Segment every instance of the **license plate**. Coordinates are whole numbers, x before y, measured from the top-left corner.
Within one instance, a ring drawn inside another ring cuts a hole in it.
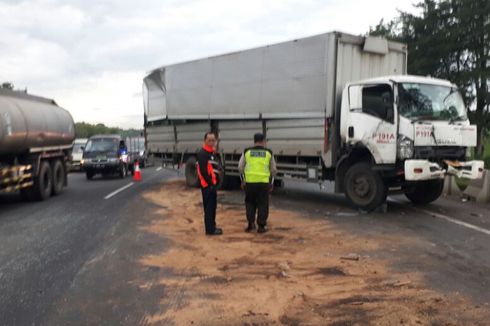
[[[96,168],[103,168],[106,166],[103,164],[98,164],[97,163]]]

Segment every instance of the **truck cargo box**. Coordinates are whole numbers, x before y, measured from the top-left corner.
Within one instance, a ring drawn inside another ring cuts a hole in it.
[[[385,75],[406,73],[406,45],[377,38],[356,36],[335,32],[324,34],[238,52],[163,67],[153,70],[144,80],[144,96],[145,112],[148,122],[169,119],[181,120],[186,119],[204,120],[209,119],[260,119],[323,118],[333,116],[336,103],[344,86],[347,82]]]

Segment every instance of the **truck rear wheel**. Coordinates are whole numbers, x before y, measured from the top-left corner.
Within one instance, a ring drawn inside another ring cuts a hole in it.
[[[57,195],[61,193],[64,187],[65,179],[65,170],[61,161],[62,160],[55,160],[52,165],[52,173],[53,195]]]
[[[192,187],[199,187],[199,179],[197,169],[197,161],[196,157],[192,156],[187,159],[185,167],[185,174],[186,182],[187,186]]]
[[[50,197],[53,189],[53,183],[52,170],[50,164],[46,161],[41,161],[39,169],[39,174],[34,179],[34,183],[32,189],[32,198],[36,200],[42,201]]]
[[[344,187],[347,198],[357,207],[364,210],[371,211],[383,204],[386,200],[387,194],[387,188],[378,172],[372,170],[371,164],[365,162],[361,162],[353,165],[347,170],[344,181]]]
[[[86,179],[88,180],[92,180],[92,179],[94,175],[94,173],[90,171],[86,171]]]
[[[418,182],[404,187],[405,196],[410,200],[413,204],[418,205],[428,204],[438,199],[441,195],[443,191],[444,181],[439,179],[435,180],[431,180]]]

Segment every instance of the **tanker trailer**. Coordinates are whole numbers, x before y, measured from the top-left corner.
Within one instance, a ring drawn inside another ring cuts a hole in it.
[[[53,195],[59,194],[67,184],[67,172],[71,154],[72,144],[75,137],[74,122],[69,112],[58,106],[54,100],[31,95],[23,92],[0,89],[0,193],[19,191],[22,198],[28,200],[44,200]]]

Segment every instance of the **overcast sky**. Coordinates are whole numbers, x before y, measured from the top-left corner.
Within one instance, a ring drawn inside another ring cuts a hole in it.
[[[413,11],[412,0],[284,0],[280,1],[250,0],[243,1],[223,0],[148,0],[144,1],[120,0],[0,0],[0,81],[11,81],[19,88],[27,87],[29,92],[52,98],[72,113],[75,121],[100,122],[113,126],[141,128],[143,123],[143,108],[141,95],[142,79],[147,71],[162,65],[273,43],[335,30],[358,34],[363,34],[383,17],[388,20],[397,15],[397,9]]]

